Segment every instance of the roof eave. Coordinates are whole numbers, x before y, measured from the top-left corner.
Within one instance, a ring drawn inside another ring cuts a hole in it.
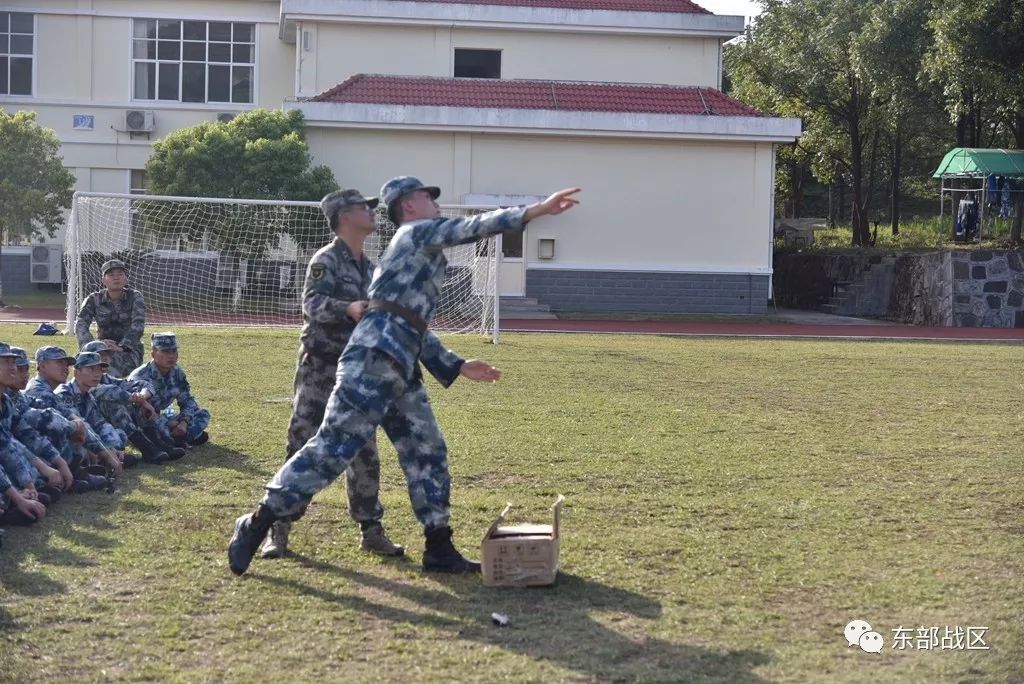
[[[729,40],[743,34],[745,17],[739,16],[690,13],[676,13],[565,9],[561,8],[439,3],[404,0],[281,0],[282,25],[285,21],[302,21],[433,26],[451,26],[516,30],[691,36]]]
[[[308,127],[330,127],[481,132],[563,136],[606,137],[632,137],[678,139],[721,139],[784,143],[792,143],[802,134],[800,119],[754,116],[688,115],[639,113],[464,107],[297,101],[285,102],[285,110],[297,109],[303,111]]]

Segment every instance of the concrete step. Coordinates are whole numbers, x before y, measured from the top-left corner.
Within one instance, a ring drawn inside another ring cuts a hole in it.
[[[557,318],[551,311],[549,306],[540,303],[537,299],[520,296],[516,297],[510,297],[502,296],[500,300],[500,319],[553,320]]]

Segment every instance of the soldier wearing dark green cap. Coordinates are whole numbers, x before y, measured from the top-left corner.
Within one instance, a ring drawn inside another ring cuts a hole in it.
[[[422,561],[424,570],[455,573],[480,572],[480,564],[462,556],[454,546],[450,524],[450,479],[447,449],[418,369],[420,362],[445,388],[461,377],[477,381],[496,381],[501,372],[483,360],[467,360],[450,350],[429,330],[448,265],[443,248],[470,243],[493,234],[522,229],[530,219],[563,213],[578,203],[572,196],[579,188],[559,191],[538,204],[453,219],[442,218],[436,200],[440,191],[409,176],[390,179],[379,193],[391,216],[401,225],[381,258],[368,292],[370,303],[340,358],[336,380],[323,422],[315,434],[277,473],[266,486],[266,494],[251,513],[238,517],[227,549],[230,571],[243,575],[274,521],[291,520],[305,509],[312,497],[343,473],[380,424],[395,447],[405,475],[413,511],[424,528],[425,546]]]
[[[175,334],[171,332],[153,333],[151,337],[152,346],[150,362],[134,370],[127,378],[132,382],[143,383],[153,388],[154,393],[149,402],[160,415],[156,422],[162,434],[171,438],[178,447],[199,446],[210,438],[206,431],[211,417],[209,411],[200,407],[191,393],[191,388],[184,370],[178,364],[178,347]],[[179,410],[171,416],[162,415],[176,401]]]
[[[365,239],[375,230],[373,210],[379,202],[376,198],[366,198],[357,189],[333,191],[322,199],[321,207],[335,236],[334,240],[317,252],[310,260],[303,293],[302,310],[304,319],[294,386],[293,408],[288,433],[285,460],[291,457],[316,431],[323,419],[327,402],[335,382],[338,360],[353,330],[366,311],[367,293],[374,266],[363,251]],[[389,540],[382,523],[384,509],[379,497],[380,479],[380,462],[375,438],[370,439],[346,471],[346,484],[350,516],[361,526],[361,549],[389,556],[403,555],[405,549]],[[272,528],[262,551],[263,558],[278,558],[286,552],[291,521],[278,521]]]
[[[82,304],[75,325],[75,332],[80,348],[94,339],[89,327],[95,320],[97,327],[97,339],[105,340],[111,348],[116,349],[112,356],[112,372],[119,377],[125,377],[142,363],[143,348],[141,338],[145,325],[145,306],[141,292],[127,287],[128,281],[125,264],[116,258],[103,263],[101,269],[103,289],[89,295]]]

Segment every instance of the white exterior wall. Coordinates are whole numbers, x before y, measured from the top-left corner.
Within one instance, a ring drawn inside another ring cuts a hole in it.
[[[330,166],[341,184],[375,194],[388,177],[409,174],[442,188],[441,202],[461,202],[465,195],[546,195],[557,189],[580,184],[582,206],[556,221],[541,220],[530,226],[524,248],[528,268],[619,270],[656,270],[710,273],[770,273],[772,144],[693,141],[605,140],[548,137],[382,131],[320,128],[310,131],[309,140],[316,162]],[[556,239],[555,260],[537,260],[537,241],[541,238]]]
[[[526,79],[648,83],[690,86],[719,87],[719,42],[717,38],[585,34],[451,28],[447,27],[354,25],[308,22],[299,25],[297,38],[301,96],[311,96],[324,91],[358,73],[450,78],[454,76],[454,52],[456,48],[502,49],[501,79]]]
[[[295,47],[278,40],[278,2],[274,0],[226,0],[216,3],[196,0],[136,2],[128,0],[41,0],[31,3],[14,3],[10,10],[36,13],[33,97],[0,96],[0,107],[10,112],[24,109],[36,111],[39,124],[54,129],[62,143],[61,153],[67,166],[76,174],[76,190],[102,192],[128,192],[130,169],[143,169],[152,151],[152,142],[178,129],[215,119],[219,112],[240,112],[259,106],[276,109],[294,93]],[[215,104],[133,100],[132,52],[132,18],[162,18],[245,21],[257,23],[254,105]],[[147,136],[120,131],[126,110],[153,110],[155,130]],[[72,121],[75,114],[94,115],[93,130],[74,130]],[[61,232],[49,241],[62,241]]]

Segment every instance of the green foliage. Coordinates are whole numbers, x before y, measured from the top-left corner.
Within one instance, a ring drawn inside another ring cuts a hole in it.
[[[37,237],[53,235],[63,222],[63,213],[70,205],[74,190],[75,177],[63,164],[59,151],[60,144],[54,132],[37,124],[35,111],[19,111],[12,115],[0,108],[0,231],[5,231],[11,236]]]
[[[322,165],[310,168],[311,157],[306,143],[302,113],[294,110],[287,112],[257,109],[239,115],[229,122],[206,122],[176,131],[154,143],[154,152],[146,166],[153,194],[192,197],[316,201],[337,188],[338,184],[329,168]],[[329,233],[326,227],[309,229],[285,208],[260,209],[256,217],[253,209],[241,210],[229,205],[221,205],[199,225],[180,218],[188,215],[188,207],[154,203],[139,205],[146,227],[174,225],[184,228],[185,238],[196,242],[206,237],[214,248],[249,257],[260,257],[277,244],[282,234],[288,234],[303,247],[323,244]]]
[[[240,114],[229,122],[206,122],[176,131],[154,143],[154,152],[146,166],[153,194],[176,196],[317,201],[338,187],[332,172],[325,166],[310,167],[310,155],[305,139],[303,114],[295,110],[287,112],[258,109]]]
[[[464,355],[490,359],[506,372],[498,384],[458,382],[445,391],[429,380],[433,404],[450,447],[454,540],[470,555],[506,500],[515,503],[509,522],[544,522],[556,493],[566,494],[559,582],[549,589],[486,589],[478,578],[427,575],[418,570],[423,541],[393,449],[380,434],[383,497],[389,531],[409,548],[408,559],[384,560],[359,552],[341,481],[323,492],[291,533],[292,557],[255,562],[246,577],[236,579],[226,568],[225,547],[235,517],[252,506],[281,462],[290,408],[296,330],[180,329],[181,358],[197,398],[212,410],[211,443],[164,467],[140,466],[120,477],[119,493],[67,496],[43,522],[29,529],[9,528],[0,558],[0,681],[353,682],[892,682],[1013,682],[1021,670],[1024,554],[1020,525],[1022,494],[1019,346],[566,335],[506,335],[498,346],[470,337],[445,340]],[[893,651],[890,630],[900,627],[986,625],[989,651]],[[853,618],[866,619],[887,638],[882,655],[847,647],[842,627]],[[34,325],[9,325],[4,341],[35,350]],[[491,625],[492,611],[510,615],[508,628]]]
[[[978,0],[970,2],[951,2],[938,4],[931,16],[930,26],[934,33],[934,45],[925,62],[925,72],[941,85],[949,113],[954,121],[966,115],[970,106],[976,106],[979,101],[995,111],[1001,123],[1012,132],[1018,148],[1024,148],[1024,21],[1024,4],[1018,0]]]

